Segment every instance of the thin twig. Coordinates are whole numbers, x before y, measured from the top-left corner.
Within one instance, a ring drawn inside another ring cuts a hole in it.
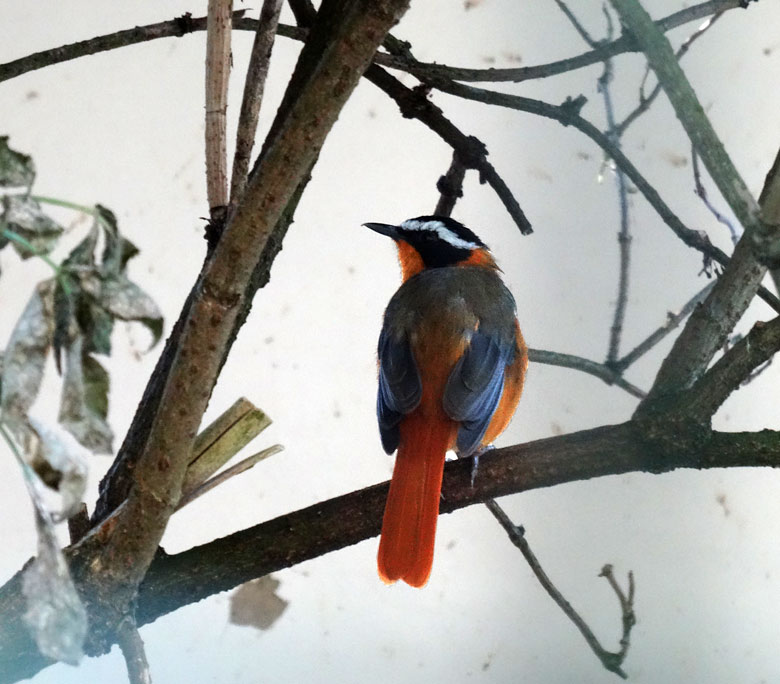
[[[677,313],[667,313],[667,322],[658,328],[626,355],[608,366],[620,374],[656,345],[682,322],[695,309],[697,305],[705,300],[715,283],[711,282],[690,299]]]
[[[605,577],[618,598],[621,608],[623,633],[619,642],[621,646],[620,651],[614,654],[609,654],[614,656],[616,660],[622,663],[626,657],[628,649],[630,645],[630,633],[636,622],[636,617],[633,609],[635,592],[635,585],[633,571],[628,571],[628,594],[626,595],[615,579],[613,572],[613,566],[607,563],[599,574],[600,577]]]
[[[568,72],[598,63],[622,53],[639,51],[635,41],[629,34],[625,34],[611,43],[603,44],[583,54],[546,64],[523,67],[477,69],[456,67],[434,63],[425,63],[411,60],[399,55],[378,55],[376,63],[391,68],[405,71],[423,80],[435,78],[444,78],[466,82],[517,82],[548,77]],[[679,11],[657,21],[656,24],[660,30],[665,32],[684,24],[710,15],[716,12],[740,7],[743,0],[711,0]]]
[[[593,39],[582,24],[563,0],[555,0],[556,4],[588,46],[594,49],[598,47],[598,42]],[[608,41],[612,41],[612,37],[610,34]],[[608,61],[606,57],[603,61]]]
[[[458,199],[463,196],[463,184],[466,171],[466,167],[460,159],[456,149],[453,153],[451,164],[446,174],[440,177],[437,183],[437,188],[440,193],[440,197],[434,210],[434,215],[443,216],[450,216]]]
[[[647,393],[625,380],[617,371],[603,364],[577,356],[573,355],[536,349],[528,349],[529,361],[539,363],[578,370],[598,378],[610,385],[615,385],[635,397],[643,399]]]
[[[148,661],[146,657],[145,648],[134,619],[127,615],[117,627],[117,640],[125,661],[128,674],[129,684],[151,684],[152,680]]]
[[[246,185],[250,159],[256,133],[257,125],[274,42],[283,0],[264,0],[252,49],[245,82],[242,102],[237,129],[236,149],[233,163],[230,198],[231,205],[236,205],[243,194]]]
[[[620,212],[620,229],[618,233],[620,260],[618,279],[618,291],[609,338],[606,365],[614,364],[618,356],[628,300],[631,246],[627,184],[623,170],[617,165],[615,172]],[[605,134],[619,150],[621,146],[620,136],[616,129],[615,116],[610,87],[613,77],[613,66],[611,58],[604,58],[603,63],[603,71],[597,82],[597,88],[603,99],[607,123]],[[563,0],[554,0],[558,6],[585,42],[593,49],[599,45],[590,35],[568,6]],[[607,34],[604,42],[612,42],[614,34],[614,26],[611,15],[604,5],[603,10],[607,24]],[[609,157],[605,156],[602,167],[610,166]]]
[[[208,7],[205,90],[205,133],[207,192],[209,207],[212,214],[212,220],[224,219],[225,208],[228,204],[226,129],[226,113],[231,54],[230,47],[232,12],[232,0],[209,0]]]
[[[268,458],[282,451],[283,447],[277,444],[242,460],[236,464],[212,477],[192,490],[182,495],[176,508],[177,511],[217,486],[255,466],[259,462]]]
[[[629,598],[625,597],[611,575],[611,566],[605,566],[600,576],[605,576],[616,591],[621,605],[623,628],[623,636],[620,641],[621,649],[617,652],[610,652],[603,648],[593,632],[587,624],[560,592],[547,575],[527,542],[523,528],[515,525],[495,500],[489,499],[484,503],[507,533],[511,541],[520,551],[544,589],[578,629],[594,653],[606,669],[627,680],[627,675],[621,667],[625,659],[629,645],[630,630],[635,622],[633,610],[633,577],[629,575]],[[606,573],[607,568],[610,568],[610,574]]]
[[[606,363],[614,362],[618,357],[628,301],[630,275],[631,241],[627,184],[625,174],[620,166],[616,166],[615,172],[620,212],[620,229],[618,235],[619,257],[618,291],[610,334]],[[603,73],[598,82],[598,89],[603,97],[607,123],[606,135],[612,139],[617,148],[621,149],[620,137],[617,131],[610,86],[613,76],[613,67],[611,59],[605,59]],[[612,40],[614,29],[611,15],[605,6],[603,9],[608,27],[607,39]]]
[[[640,87],[640,92],[639,103],[636,108],[629,113],[621,123],[616,126],[616,132],[619,136],[623,135],[629,126],[648,110],[660,93],[662,89],[661,85],[658,81],[648,97],[644,95],[644,85],[650,73],[650,66],[647,65]],[[695,40],[704,35],[719,18],[725,13],[726,9],[721,9],[712,16],[708,18],[684,41],[675,53],[677,60],[681,59],[688,51]]]
[[[458,153],[462,162],[466,167],[479,171],[481,181],[487,182],[493,189],[524,236],[533,232],[531,224],[510,189],[487,158],[487,149],[481,141],[460,131],[427,97],[427,88],[421,87],[410,89],[386,71],[373,64],[365,73],[366,78],[395,100],[404,117],[417,119],[438,135]]]
[[[741,224],[755,251],[757,260],[761,261],[780,254],[780,229],[761,223],[759,204],[750,192],[705,113],[687,77],[680,66],[667,39],[637,0],[609,0],[618,13],[624,26],[634,37],[644,53],[671,103],[680,122],[718,189]],[[733,309],[737,317],[743,312]]]
[[[699,158],[696,150],[692,148],[691,152],[693,173],[695,186],[695,193],[703,202],[708,209],[715,217],[717,221],[726,226],[729,231],[732,242],[735,246],[739,238],[737,231],[730,221],[722,214],[721,214],[710,201],[706,190],[702,182],[698,160]]]
[[[175,19],[116,32],[38,52],[0,65],[0,82],[16,77],[28,72],[77,58],[165,37],[178,37],[206,29],[206,17],[194,18],[188,13]],[[414,63],[410,66],[402,56],[377,54],[375,60],[377,64],[410,71],[412,66],[433,71],[442,70],[441,74],[459,80],[492,81],[519,81],[547,77],[585,67],[626,52],[634,52],[638,50],[631,38],[624,35],[609,45],[605,45],[582,55],[552,63],[515,69],[460,69],[433,64]],[[665,31],[723,10],[741,7],[741,0],[708,0],[699,4],[671,14],[657,22],[660,29]],[[233,27],[237,30],[257,31],[258,20],[243,17],[244,9],[233,13]],[[297,40],[305,40],[306,30],[280,23],[277,31],[278,35]]]
[[[592,124],[578,114],[582,101],[568,101],[559,106],[554,105],[538,100],[475,87],[447,80],[437,80],[430,85],[444,92],[467,99],[523,111],[555,120],[567,126],[572,126],[582,132],[610,156],[647,200],[659,216],[685,244],[701,252],[706,258],[725,266],[731,260],[724,252],[712,244],[706,234],[687,227],[662,199],[656,190],[612,141]],[[765,288],[759,288],[758,292],[761,298],[775,310],[780,313],[780,300]]]
[[[759,205],[750,193],[706,115],[688,79],[679,64],[669,43],[637,0],[610,0],[620,16],[622,23],[640,45],[663,88],[694,148],[701,157],[708,172],[745,231],[734,251],[732,259],[700,310],[694,313],[661,366],[647,400],[640,405],[639,412],[646,414],[658,410],[667,399],[688,388],[701,376],[728,335],[753,299],[767,268],[759,262],[780,254],[780,228],[762,223]]]

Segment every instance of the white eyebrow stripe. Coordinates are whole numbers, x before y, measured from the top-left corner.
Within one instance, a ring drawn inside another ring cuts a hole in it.
[[[436,233],[438,237],[455,247],[467,249],[477,249],[481,247],[480,245],[460,238],[441,221],[422,221],[409,219],[400,224],[400,228],[410,231],[421,231],[426,230]]]

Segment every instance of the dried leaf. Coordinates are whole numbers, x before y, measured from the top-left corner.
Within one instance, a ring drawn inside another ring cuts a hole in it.
[[[52,343],[55,363],[58,374],[62,375],[62,366],[61,361],[62,351],[68,344],[69,340],[73,337],[75,324],[74,313],[76,295],[75,292],[77,284],[74,278],[68,274],[62,273],[56,281],[53,299],[54,311],[54,330],[52,338]]]
[[[32,158],[28,156],[11,149],[8,145],[8,137],[4,136],[0,138],[0,187],[29,187],[32,183],[35,177],[35,167]]]
[[[66,351],[66,363],[60,407],[59,422],[85,447],[95,453],[112,454],[113,434],[105,419],[107,406],[108,376],[98,362],[93,359],[88,360],[88,374],[85,370],[83,345],[84,339],[78,334],[69,344]]]
[[[87,615],[70,576],[68,565],[59,547],[52,519],[45,507],[36,479],[27,466],[23,465],[28,489],[35,508],[35,518],[38,535],[38,555],[24,571],[22,590],[27,602],[27,609],[23,618],[43,656],[77,665],[83,656],[83,646],[87,632]]]
[[[289,603],[275,593],[281,583],[268,574],[267,576],[245,583],[230,598],[230,622],[237,625],[253,626],[261,630],[268,630],[282,614]]]
[[[7,423],[12,428],[17,424],[26,422],[27,415],[38,394],[43,374],[45,361],[51,341],[54,327],[53,314],[53,298],[54,282],[50,280],[41,283],[37,286],[15,327],[5,350],[1,381],[3,391],[0,401],[0,408]]]
[[[33,438],[22,444],[34,470],[40,476],[42,472],[54,473],[56,477],[56,484],[53,485],[44,480],[47,485],[57,490],[61,498],[61,509],[55,516],[64,519],[70,517],[78,510],[84,498],[88,472],[87,462],[83,450],[71,436],[31,417],[26,424],[28,432]]]
[[[86,269],[78,272],[79,280],[76,287],[77,297],[75,315],[78,328],[84,338],[84,353],[94,353],[110,355],[111,351],[111,335],[113,330],[114,320],[113,315],[105,310],[99,302],[102,285],[102,280],[97,270]]]
[[[63,268],[75,266],[95,266],[95,261],[94,252],[97,245],[99,234],[98,227],[93,225],[89,233],[85,237],[77,246],[73,248],[68,256],[62,264]]]
[[[152,346],[158,342],[162,334],[163,318],[155,302],[144,291],[125,276],[121,274],[113,278],[103,280],[99,295],[99,303],[112,315],[122,320],[141,322],[149,329],[153,336]]]
[[[30,197],[19,195],[7,195],[2,198],[3,208],[3,213],[0,219],[4,221],[9,229],[19,235],[32,245],[36,252],[32,252],[14,240],[13,246],[22,258],[28,258],[38,253],[47,253],[52,249],[63,230],[63,228],[43,212],[39,203]]]
[[[110,379],[108,373],[99,361],[92,356],[85,353],[82,359],[85,389],[85,402],[87,406],[98,415],[105,419],[108,413],[108,394],[110,387]]]

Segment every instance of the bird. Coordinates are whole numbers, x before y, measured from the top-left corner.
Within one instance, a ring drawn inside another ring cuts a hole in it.
[[[459,456],[478,457],[509,424],[522,393],[529,354],[517,320],[515,299],[502,280],[501,272],[487,246],[472,231],[451,217],[431,215],[408,219],[399,224],[367,223],[363,226],[395,240],[402,272],[402,282],[385,309],[377,350],[378,364],[377,418],[382,446],[389,455],[398,450],[384,512],[377,559],[379,577],[389,585],[401,579],[412,587],[425,586],[431,573],[446,451],[454,449]]]

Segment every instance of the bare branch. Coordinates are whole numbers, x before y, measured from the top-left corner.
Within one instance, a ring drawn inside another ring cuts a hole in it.
[[[427,88],[409,89],[383,69],[373,65],[366,71],[366,77],[397,102],[403,116],[407,118],[416,118],[427,126],[455,150],[466,167],[478,170],[481,178],[491,186],[523,234],[529,234],[533,231],[531,225],[511,191],[492,165],[487,159],[487,150],[483,143],[473,136],[467,136],[445,117],[440,109],[427,99]]]
[[[241,298],[272,232],[308,172],[336,118],[387,31],[405,10],[406,0],[386,0],[379,2],[325,0],[296,68],[295,95],[291,97],[287,119],[278,129],[273,143],[248,185],[243,202],[237,207],[204,270],[181,331],[178,347],[162,386],[161,401],[133,471],[134,484],[122,509],[117,512],[113,532],[103,546],[88,537],[79,549],[79,556],[87,560],[95,554],[102,559],[99,579],[88,573],[84,580],[115,613],[128,605],[152,558],[168,520],[179,499],[193,440],[222,363],[222,349],[228,345],[241,309]],[[113,619],[109,614],[97,618]]]
[[[563,367],[581,371],[598,378],[610,385],[616,385],[633,396],[642,399],[647,395],[644,391],[628,382],[621,377],[620,373],[609,366],[587,359],[573,355],[536,349],[529,349],[529,360],[533,362]]]
[[[648,434],[642,433],[642,424],[628,422],[493,450],[481,455],[479,476],[471,486],[472,459],[453,460],[445,464],[441,513],[448,513],[487,499],[583,479],[632,472],[662,473],[679,468],[780,467],[780,433],[768,430],[752,433],[727,433],[702,431],[700,425],[675,424],[677,430]],[[172,556],[159,550],[139,590],[137,616],[139,626],[183,606],[259,577],[378,535],[389,483],[384,483],[326,501]],[[38,652],[22,621],[26,605],[21,590],[21,572],[0,589],[0,684],[4,684],[28,677],[49,664]],[[72,560],[78,548],[68,551]]]
[[[650,72],[650,67],[648,64],[640,88],[640,101],[636,108],[626,116],[624,120],[616,126],[616,133],[621,137],[629,126],[648,110],[662,90],[661,84],[657,82],[649,96],[644,96],[644,83]],[[722,17],[728,8],[716,12],[713,16],[710,17],[685,40],[678,49],[675,55],[678,60],[682,58],[688,51],[693,43],[708,31],[720,17]]]
[[[219,485],[240,474],[250,469],[260,462],[282,451],[283,447],[277,444],[267,448],[240,461],[234,465],[221,472],[189,491],[185,491],[180,499],[176,509],[177,511]]]
[[[450,216],[458,199],[463,196],[463,182],[465,178],[466,167],[460,159],[456,149],[453,153],[451,165],[445,175],[441,176],[437,183],[437,188],[440,193],[440,197],[434,210],[434,215],[445,216]]]
[[[212,219],[224,218],[224,211],[228,203],[226,133],[226,121],[227,99],[231,57],[231,30],[232,0],[209,0],[207,30],[205,91],[205,129],[207,196]]]
[[[695,295],[676,313],[668,313],[666,323],[658,328],[626,355],[612,364],[609,364],[609,368],[621,373],[642,356],[649,351],[673,330],[694,311],[697,305],[705,300],[715,283],[710,283]]]
[[[177,37],[206,29],[206,17],[193,18],[189,13],[175,19],[125,30],[35,53],[0,65],[0,82],[13,78],[28,72],[81,57],[165,37]],[[413,66],[429,70],[428,76],[441,75],[458,80],[491,81],[519,81],[546,77],[570,71],[601,62],[606,58],[627,52],[634,52],[638,49],[630,37],[624,35],[612,43],[575,57],[548,64],[514,69],[460,69],[433,64],[415,63],[411,66],[400,56],[376,54],[376,64],[410,71]],[[697,5],[683,9],[658,21],[658,27],[665,31],[723,10],[733,9],[741,6],[740,0],[708,0]],[[257,31],[257,20],[242,17],[244,10],[233,13],[233,27],[237,30]],[[276,31],[278,35],[299,40],[305,40],[306,30],[281,24]]]
[[[128,674],[129,684],[151,684],[152,680],[143,642],[141,638],[134,620],[127,616],[120,624],[117,633],[117,640],[125,660]]]
[[[698,422],[707,422],[733,391],[750,378],[752,372],[774,356],[780,349],[780,316],[767,323],[757,322],[748,334],[727,351],[686,394],[684,402],[686,416]]]
[[[490,499],[484,503],[507,533],[511,542],[518,548],[542,586],[569,619],[578,629],[591,649],[607,670],[613,672],[622,678],[627,680],[627,676],[621,667],[627,653],[628,643],[628,636],[624,629],[624,637],[621,641],[621,650],[617,653],[610,652],[603,648],[593,632],[587,624],[556,587],[542,567],[527,541],[523,528],[514,524],[506,513],[494,500]],[[626,625],[626,610],[621,593],[618,593],[624,617],[622,624]],[[633,609],[629,603],[630,614],[633,620]]]
[[[431,63],[418,62],[399,56],[377,55],[377,64],[405,71],[423,80],[437,79],[442,78],[466,82],[517,82],[548,77],[564,73],[595,64],[620,54],[639,50],[632,37],[625,34],[612,43],[602,44],[590,51],[577,56],[546,64],[525,67],[476,69],[455,67]],[[674,13],[656,22],[659,29],[664,32],[681,25],[710,15],[717,12],[742,6],[740,0],[710,0]]]
[[[717,187],[744,228],[760,259],[772,259],[780,254],[780,232],[762,223],[757,202],[752,196],[719,139],[679,64],[669,43],[637,0],[611,0],[625,27],[635,38],[643,51],[666,93],[694,148],[700,156]]]
[[[737,231],[730,221],[722,214],[721,214],[709,200],[707,192],[702,182],[698,159],[698,155],[695,149],[692,148],[691,154],[694,179],[695,193],[703,202],[709,211],[713,214],[717,221],[726,226],[728,230],[733,244],[736,244],[739,238]]]
[[[621,588],[614,577],[612,564],[607,564],[602,569],[599,576],[606,578],[618,598],[621,608],[623,633],[619,642],[621,646],[619,653],[609,654],[614,657],[617,662],[622,663],[626,657],[628,649],[630,645],[630,633],[636,622],[636,618],[633,607],[634,603],[635,589],[634,576],[631,570],[628,574],[628,594],[626,595]]]
[[[437,80],[432,86],[444,92],[468,99],[527,112],[555,120],[567,126],[571,125],[582,132],[593,141],[613,159],[656,211],[660,217],[686,245],[698,250],[708,258],[722,265],[729,263],[729,257],[710,242],[706,234],[688,228],[665,203],[655,189],[642,175],[633,164],[611,140],[594,126],[578,114],[579,107],[584,103],[576,101],[568,101],[558,107],[539,100],[484,89],[444,80]],[[759,295],[774,309],[780,313],[780,299],[764,288],[760,288]]]
[[[254,143],[266,78],[283,0],[264,0],[247,71],[237,130],[237,140],[232,173],[230,199],[231,205],[236,205],[243,194],[246,184],[250,158]]]

